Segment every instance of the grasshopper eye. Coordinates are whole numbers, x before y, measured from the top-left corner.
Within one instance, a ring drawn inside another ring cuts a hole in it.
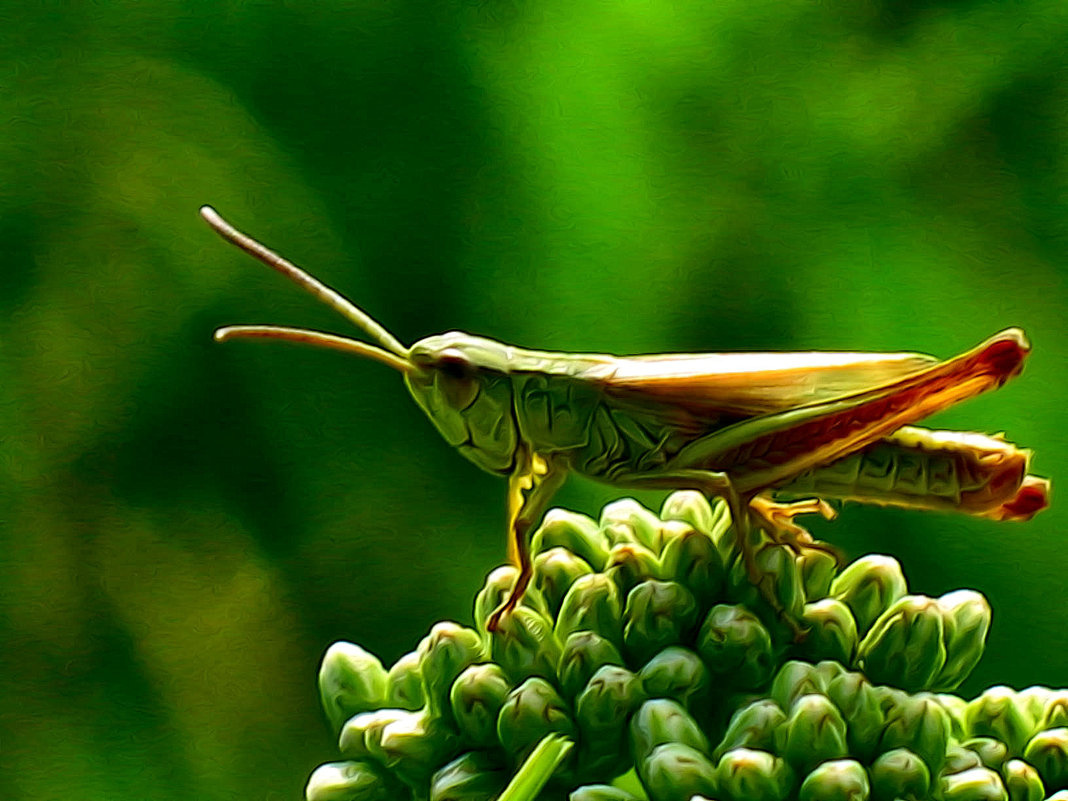
[[[443,352],[437,360],[437,367],[447,377],[458,380],[471,379],[474,374],[474,367],[466,355],[459,351],[450,349]]]
[[[475,366],[463,352],[453,349],[448,349],[439,354],[435,364],[439,377],[437,384],[445,399],[450,406],[458,410],[465,410],[475,401],[479,393],[479,385]]]

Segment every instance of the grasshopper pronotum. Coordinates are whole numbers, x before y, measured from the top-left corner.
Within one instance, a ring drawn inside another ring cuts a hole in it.
[[[839,352],[675,354],[623,357],[531,351],[455,331],[428,337],[407,348],[354,304],[263,245],[233,228],[207,205],[200,213],[216,232],[333,307],[379,344],[375,345],[318,331],[272,326],[235,326],[218,329],[215,339],[264,338],[308,343],[369,357],[400,371],[411,394],[446,440],[482,469],[508,478],[508,558],[520,569],[511,594],[488,620],[491,631],[520,600],[533,573],[527,536],[569,471],[629,488],[695,489],[727,500],[751,581],[763,587],[748,533],[754,524],[793,550],[831,550],[792,521],[797,514],[834,515],[825,498],[954,511],[1001,520],[1027,520],[1047,505],[1048,480],[1027,474],[1030,453],[994,436],[913,428],[910,423],[999,385],[1019,373],[1030,346],[1020,329],[1007,329],[959,356],[943,361],[918,353],[857,353]],[[813,499],[780,504],[771,493],[817,496]]]

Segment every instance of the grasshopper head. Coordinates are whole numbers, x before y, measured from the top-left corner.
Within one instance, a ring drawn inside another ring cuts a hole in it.
[[[511,467],[517,439],[512,408],[511,385],[507,375],[511,348],[495,341],[458,332],[428,337],[414,344],[409,353],[411,369],[405,372],[405,381],[413,397],[445,439],[481,467],[494,473],[508,473]]]

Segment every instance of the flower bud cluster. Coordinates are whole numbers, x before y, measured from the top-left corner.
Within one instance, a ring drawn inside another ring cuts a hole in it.
[[[870,799],[891,801],[898,799],[953,801],[1042,801],[1052,792],[1068,790],[1068,728],[1064,728],[1068,692],[1033,687],[1018,694],[1004,688],[992,688],[971,703],[951,694],[925,692],[913,693],[872,683],[838,663],[789,661],[780,668],[768,692],[737,707],[719,744],[711,750],[695,749],[684,727],[670,740],[674,754],[687,753],[690,776],[700,776],[702,781],[684,790],[725,801]],[[650,799],[681,798],[675,791],[677,780],[665,779],[663,788],[650,768],[637,764]]]
[[[1068,785],[1068,694],[1044,689],[1018,694],[997,687],[969,703],[947,693],[965,679],[983,653],[991,609],[980,594],[963,590],[935,598],[909,594],[899,564],[888,556],[867,556],[839,571],[833,556],[813,549],[800,554],[764,539],[754,552],[765,592],[752,584],[723,503],[710,504],[697,492],[679,492],[669,496],[659,516],[628,499],[606,506],[599,521],[561,510],[550,511],[533,538],[535,577],[521,604],[490,634],[485,622],[511,589],[516,569],[504,566],[491,573],[475,601],[474,628],[439,622],[414,650],[388,669],[356,644],[336,643],[324,657],[319,679],[322,701],[344,761],[322,765],[306,788],[308,801],[485,801],[496,799],[540,741],[553,734],[574,743],[547,787],[518,798],[618,801],[643,797],[656,801],[795,799],[1036,799]],[[624,774],[637,777],[627,790],[609,784]]]

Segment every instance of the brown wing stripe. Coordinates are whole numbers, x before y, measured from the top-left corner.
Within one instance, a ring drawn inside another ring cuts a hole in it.
[[[789,464],[793,472],[841,455],[842,450],[862,447],[902,426],[915,422],[943,408],[998,386],[1019,372],[1029,348],[1021,332],[1011,330],[999,335],[973,351],[934,366],[920,374],[855,397],[858,404],[803,423],[769,433],[722,454],[710,468],[729,471],[743,466],[745,478],[738,482],[752,489],[763,488],[784,477],[783,466]],[[863,395],[871,395],[871,400],[864,402]]]

